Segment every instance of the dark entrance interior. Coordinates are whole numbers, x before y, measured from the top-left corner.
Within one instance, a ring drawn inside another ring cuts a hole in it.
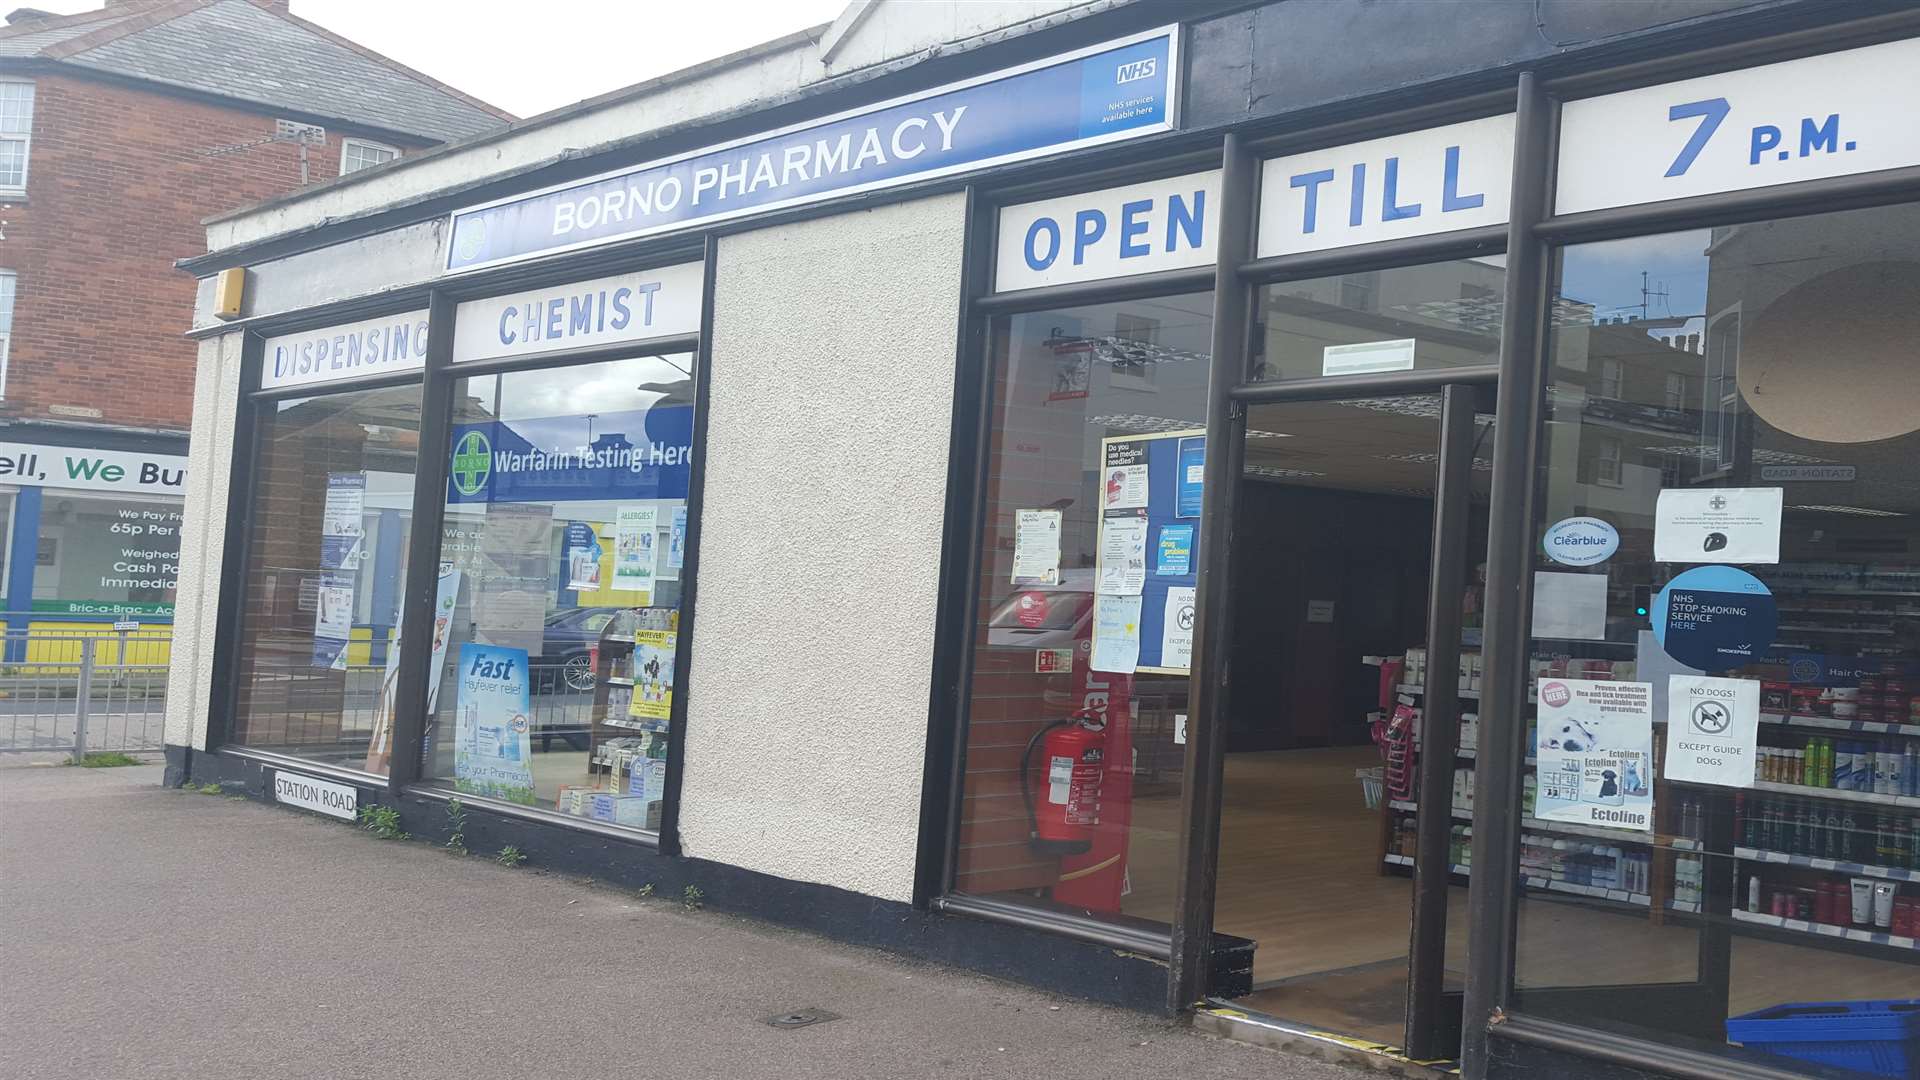
[[[1437,498],[1468,501],[1456,617],[1477,654],[1491,424],[1486,416],[1451,427],[1476,462],[1460,483],[1441,493],[1442,398],[1440,393],[1254,405],[1248,413],[1244,476],[1238,496],[1233,577],[1235,613],[1216,929],[1256,940],[1254,991],[1234,1003],[1294,1024],[1394,1046],[1408,1046],[1409,964],[1414,948],[1412,832],[1422,811],[1451,819],[1452,791],[1369,796],[1366,774],[1384,765],[1375,727],[1406,697],[1419,709],[1425,700],[1405,693],[1398,665],[1427,643]],[[1465,876],[1450,874],[1444,911],[1418,935],[1445,977],[1419,1008],[1435,1014],[1453,1009],[1440,1057],[1457,1047],[1457,994],[1464,965]],[[1451,820],[1452,836],[1465,842],[1465,820]]]

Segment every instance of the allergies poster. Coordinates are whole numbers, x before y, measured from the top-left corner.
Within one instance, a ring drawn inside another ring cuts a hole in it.
[[[613,588],[651,593],[657,567],[657,508],[650,506],[623,506],[618,508],[615,523]]]
[[[1644,832],[1653,831],[1652,757],[1652,687],[1650,683],[1551,678],[1540,679],[1538,689],[1537,768],[1538,784],[1535,818]]]

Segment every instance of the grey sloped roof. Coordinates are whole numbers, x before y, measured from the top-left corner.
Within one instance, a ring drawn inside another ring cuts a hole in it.
[[[241,0],[192,0],[152,6],[132,5],[129,16],[35,29],[32,23],[0,38],[0,55],[33,56],[92,71],[218,95],[441,141],[461,139],[502,125],[511,116],[306,21]],[[39,41],[32,52],[15,52],[32,40]]]
[[[11,32],[0,35],[0,57],[31,57],[37,55],[41,50],[119,23],[137,13],[136,9],[123,12],[103,10],[67,18],[52,18],[8,28]]]

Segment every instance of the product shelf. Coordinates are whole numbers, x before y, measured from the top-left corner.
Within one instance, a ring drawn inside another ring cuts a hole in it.
[[[1735,921],[1781,930],[1905,950],[1920,950],[1920,944],[1915,938],[1878,931],[1870,931],[1772,915],[1767,913],[1751,912],[1736,908],[1730,914]]]
[[[1637,908],[1651,908],[1651,899],[1649,895],[1595,886],[1586,886],[1558,880],[1523,875],[1522,881],[1530,889],[1561,893],[1593,900],[1605,901]]]
[[[1920,737],[1920,725],[1885,722],[1838,719],[1829,717],[1794,714],[1763,713],[1758,717],[1761,723],[1803,728],[1874,734],[1902,735]]]
[[[630,687],[634,685],[633,679],[609,675],[604,678],[607,684]]]
[[[651,721],[609,717],[599,721],[602,725],[619,728],[660,733],[667,731],[667,721]]]
[[[1856,863],[1846,861],[1799,855],[1736,845],[1733,853],[1736,858],[1748,861],[1772,863],[1840,873],[1850,876],[1866,876],[1906,882],[1920,882],[1920,871]]]
[[[1920,796],[1905,796],[1799,785],[1755,780],[1751,789],[1795,796],[1827,799],[1920,809]]]

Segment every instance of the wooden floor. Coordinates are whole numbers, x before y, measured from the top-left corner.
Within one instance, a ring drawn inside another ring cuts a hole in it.
[[[1403,1040],[1406,962],[1409,947],[1411,879],[1378,873],[1378,812],[1366,810],[1355,770],[1379,763],[1371,746],[1228,755],[1215,929],[1255,940],[1255,993],[1236,1004],[1296,1022],[1396,1045]],[[1521,988],[1695,981],[1700,930],[1694,925],[1656,924],[1643,915],[1617,913],[1552,899],[1528,898],[1520,906],[1516,979]],[[1732,948],[1731,1011],[1736,1014],[1783,1002],[1920,996],[1920,966],[1736,935]],[[1171,918],[1178,796],[1138,800],[1135,812],[1126,912],[1163,920]],[[1466,967],[1466,887],[1453,887],[1446,948],[1448,984],[1457,989]]]

